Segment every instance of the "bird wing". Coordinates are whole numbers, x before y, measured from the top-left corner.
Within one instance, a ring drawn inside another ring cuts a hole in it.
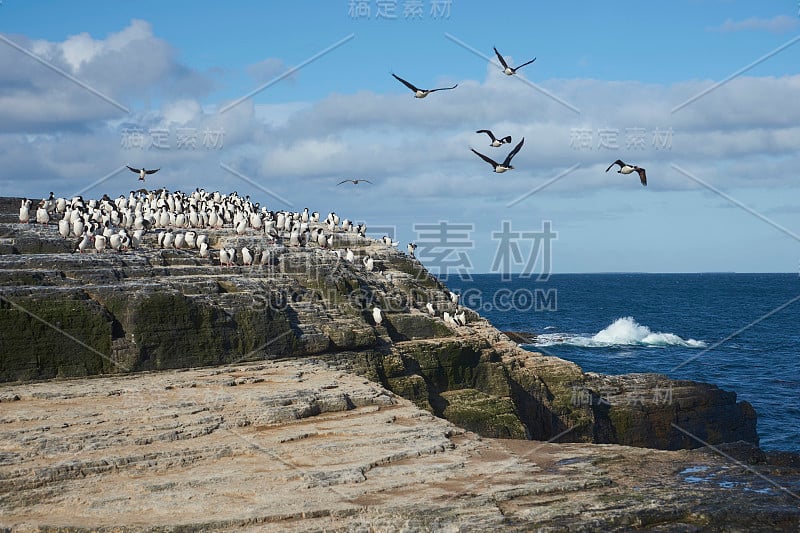
[[[638,174],[639,174],[640,180],[643,186],[647,186],[646,172],[644,168],[636,167],[635,169]]]
[[[508,66],[506,62],[502,56],[496,48],[495,46],[494,49],[494,50],[500,62],[504,68],[508,68]]]
[[[451,87],[447,87],[434,89],[427,91],[430,93],[443,90],[450,90],[454,89],[459,85],[457,84]]]
[[[362,179],[358,181],[361,181],[366,182],[372,184],[373,184],[370,180],[364,179]]]
[[[421,91],[420,90],[412,84],[396,75],[392,72],[392,76],[402,83],[407,87],[416,93],[417,91]]]
[[[529,64],[534,62],[537,59],[535,58],[531,60],[518,66],[517,66],[515,70],[517,70]]]
[[[140,169],[136,169],[127,165],[126,165],[129,170],[138,174],[140,173]]]
[[[524,136],[521,140],[515,147],[508,155],[505,160],[503,164],[504,166],[508,166],[510,164],[511,160],[519,151],[524,143]]]
[[[347,179],[343,180],[336,185],[340,185],[347,182],[352,182],[353,180],[352,180]]]
[[[488,163],[494,168],[498,166],[499,165],[495,161],[471,148],[471,151],[478,155],[481,158]]]
[[[490,137],[492,141],[495,141],[496,140],[494,135],[493,134],[490,130],[480,129],[482,130],[477,130],[476,133],[485,133]]]
[[[146,174],[153,174],[160,170],[160,167],[159,169],[149,170],[145,170]]]
[[[610,165],[609,166],[606,171],[607,172],[615,165],[620,165],[620,167],[626,166],[624,165],[626,164],[622,161],[618,159]]]
[[[511,136],[507,136],[499,140],[504,143],[510,143],[512,142],[512,138]]]

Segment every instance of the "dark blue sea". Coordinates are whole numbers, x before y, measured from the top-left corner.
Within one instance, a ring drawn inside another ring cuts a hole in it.
[[[450,289],[462,293],[462,304],[479,312],[500,330],[530,332],[538,335],[536,342],[524,347],[575,362],[586,371],[613,374],[637,372],[657,372],[673,378],[708,382],[737,393],[738,399],[750,402],[758,412],[758,431],[762,449],[800,452],[800,277],[796,274],[748,274],[726,273],[678,274],[633,274],[572,274],[552,275],[546,280],[538,281],[536,275],[526,278],[496,274],[471,275],[471,280],[451,275],[444,280]]]

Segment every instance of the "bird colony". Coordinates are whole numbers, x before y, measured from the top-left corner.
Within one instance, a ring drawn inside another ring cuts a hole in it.
[[[74,253],[120,253],[147,247],[195,251],[198,256],[222,267],[266,265],[270,263],[271,251],[281,247],[314,247],[327,250],[364,271],[380,273],[373,257],[368,254],[358,258],[350,247],[334,246],[336,238],[349,233],[366,237],[366,223],[358,224],[331,211],[323,220],[318,211],[310,212],[308,208],[298,212],[270,210],[235,192],[223,194],[198,188],[189,194],[178,191],[140,189],[114,199],[105,195],[99,200],[75,196],[71,198],[56,198],[53,192],[39,202],[34,212],[31,199],[23,198],[19,211],[19,223],[35,224],[48,228],[57,227],[61,238],[75,240]],[[258,237],[263,244],[253,248],[215,247],[213,234],[222,230],[239,236]],[[443,312],[442,317],[449,326],[466,325],[466,312],[458,307],[458,296],[450,292],[456,313]],[[387,235],[376,241],[388,248],[396,248],[400,244]],[[376,307],[372,312],[375,325],[380,326],[385,318],[382,311]],[[413,258],[416,244],[410,242],[407,247],[408,255]],[[435,316],[436,312],[429,302],[427,312]],[[144,244],[145,234],[155,234]]]

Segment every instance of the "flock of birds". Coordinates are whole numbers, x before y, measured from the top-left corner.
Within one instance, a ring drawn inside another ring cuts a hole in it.
[[[491,166],[494,173],[503,173],[514,168],[511,162],[514,157],[521,149],[525,141],[524,136],[519,142],[507,155],[501,163],[492,158],[470,147],[471,151]],[[448,87],[443,87],[431,89],[422,89],[392,72],[393,77],[412,91],[415,98],[420,99],[427,97],[431,93],[456,89],[458,84]],[[630,165],[618,159],[607,168],[606,172],[616,165],[620,166],[616,172],[626,175],[636,172],[643,186],[647,185],[646,170],[636,165]],[[509,77],[516,74],[518,70],[536,61],[536,57],[516,67],[510,66],[497,48],[493,47],[496,56],[502,66],[502,72]],[[485,129],[480,129],[475,132],[488,134],[491,141],[489,147],[496,148],[512,143],[512,137],[508,136],[497,138],[491,130]],[[128,165],[129,170],[139,175],[139,181],[145,181],[146,176],[157,172],[161,169],[134,168]],[[374,184],[371,180],[360,178],[341,180],[337,185],[348,183],[355,185],[362,183]]]
[[[147,232],[155,232],[158,248],[196,250],[200,257],[219,262],[222,267],[271,265],[271,251],[281,246],[298,247],[316,247],[329,250],[345,262],[363,266],[364,271],[382,273],[391,281],[391,273],[383,272],[369,253],[359,258],[351,248],[335,249],[334,244],[335,236],[345,233],[354,233],[364,237],[367,229],[366,223],[358,224],[331,211],[323,220],[317,211],[272,211],[235,192],[225,195],[198,188],[189,194],[178,191],[140,189],[114,199],[105,195],[99,200],[75,196],[69,199],[55,197],[53,191],[39,202],[34,212],[31,199],[23,198],[19,210],[19,222],[27,224],[33,221],[44,226],[56,222],[60,236],[65,239],[78,238],[74,249],[77,253],[114,251],[119,252],[140,248]],[[221,247],[218,252],[210,247],[208,231],[230,228],[239,236],[262,237],[266,247]],[[450,325],[466,325],[466,314],[457,307],[453,316],[445,311],[442,318]],[[397,247],[400,243],[385,235],[377,241],[388,247]],[[373,317],[378,326],[383,320],[380,308],[373,307]],[[416,243],[407,243],[408,254],[414,258]],[[434,316],[435,311],[429,302],[427,311]]]
[[[495,173],[502,173],[515,168],[511,165],[511,161],[524,145],[524,136],[520,141],[509,153],[501,163],[471,148],[472,152],[490,165]],[[432,89],[421,89],[392,72],[392,76],[412,91],[415,98],[422,99],[434,92],[457,89],[458,83],[452,86]],[[634,165],[629,165],[618,159],[607,168],[606,173],[615,165],[619,165],[618,173],[625,174],[637,173],[643,186],[647,185],[646,173],[644,168]],[[519,69],[534,62],[536,57],[516,67],[511,67],[495,46],[494,51],[502,66],[502,72],[508,76],[515,75]],[[475,133],[486,133],[491,139],[490,146],[496,148],[512,142],[512,136],[496,138],[492,131],[485,129],[480,129]]]

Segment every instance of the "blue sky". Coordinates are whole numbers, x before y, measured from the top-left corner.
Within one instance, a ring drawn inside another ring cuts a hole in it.
[[[304,2],[47,2],[3,0],[0,9],[0,189],[3,195],[119,195],[139,186],[133,173],[116,171],[124,164],[163,168],[147,182],[150,187],[239,191],[274,209],[333,211],[406,241],[424,241],[456,263],[466,253],[465,268],[472,273],[489,272],[500,242],[492,237],[509,220],[514,231],[537,232],[547,220],[556,234],[549,257],[553,272],[605,272],[799,271],[800,265],[800,154],[800,18],[796,1],[709,1],[578,3],[566,6],[529,2],[440,2],[443,13],[432,15],[433,0],[423,0],[417,17],[405,17],[412,0],[368,1],[369,15],[357,16],[350,1]],[[490,148],[479,128],[526,140],[511,172],[499,175],[468,150],[474,148],[501,161],[510,148]],[[419,227],[442,222],[468,225],[467,235],[454,246],[433,242]],[[617,158],[648,168],[648,187],[605,168]],[[425,89],[458,83],[460,87],[419,100],[389,75],[392,71]],[[537,57],[515,77],[505,77],[492,62],[494,45],[515,64]],[[515,272],[526,268],[534,240],[521,238],[518,243],[523,259],[510,265]],[[335,186],[339,180],[354,177],[370,178],[375,185]],[[262,90],[257,89],[317,55],[313,61]],[[436,252],[422,261],[437,272]],[[544,268],[541,255],[532,271]]]

